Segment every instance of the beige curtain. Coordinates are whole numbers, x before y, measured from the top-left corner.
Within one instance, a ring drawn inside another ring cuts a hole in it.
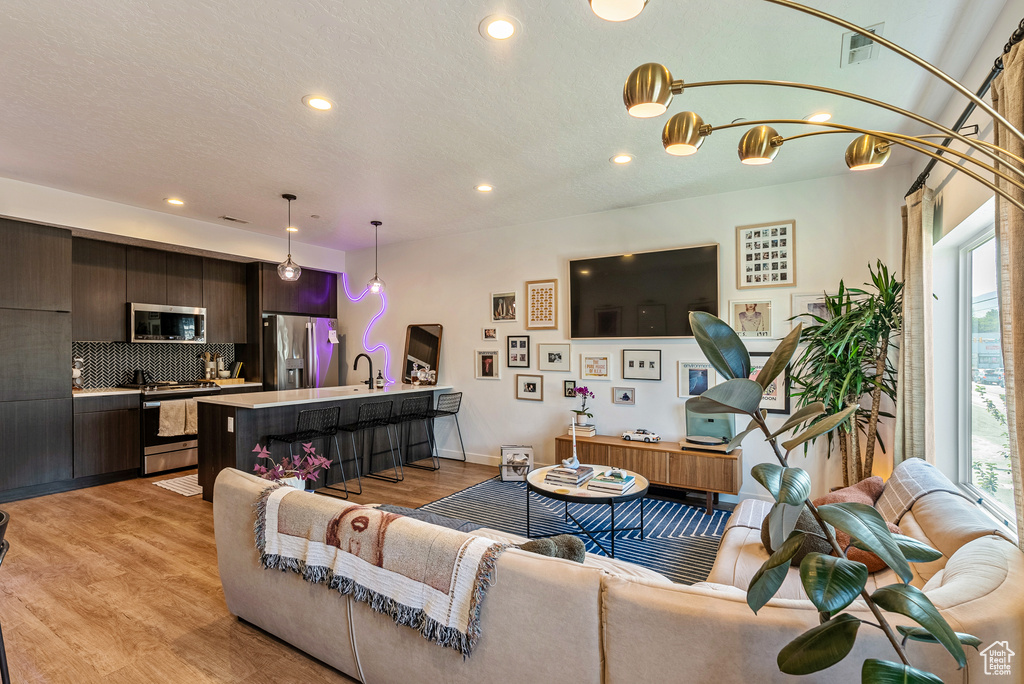
[[[906,198],[906,204],[902,209],[903,231],[903,261],[902,268],[904,279],[903,321],[900,343],[898,367],[895,434],[894,466],[909,458],[919,458],[934,463],[934,406],[932,325],[933,297],[932,274],[933,219],[934,195],[932,189],[924,187]]]
[[[999,265],[999,298],[1009,445],[1019,543],[1024,550],[1024,469],[1020,449],[1024,441],[1024,217],[1022,211],[996,196],[996,240]],[[1019,130],[1024,130],[1024,59],[1019,43],[1003,56],[1004,70],[995,80],[991,91],[993,104],[998,112]],[[1017,156],[1024,156],[1024,144],[998,123],[995,130],[995,142]],[[1017,200],[1024,201],[1024,193],[1000,180],[1000,187]],[[1022,347],[1020,355],[1016,353],[1018,344]],[[1019,325],[1012,326],[1015,319]]]

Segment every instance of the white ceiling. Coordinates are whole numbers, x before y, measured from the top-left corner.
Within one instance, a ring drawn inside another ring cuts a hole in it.
[[[646,61],[662,62],[686,82],[740,77],[802,81],[852,90],[936,117],[951,92],[919,69],[884,49],[877,61],[840,70],[841,28],[760,0],[653,0],[636,20],[619,24],[606,23],[590,13],[586,0],[265,0],[88,0],[5,0],[0,36],[0,176],[215,222],[222,213],[252,221],[246,228],[283,235],[286,191],[299,195],[293,211],[299,241],[346,250],[373,245],[371,219],[381,219],[381,243],[497,227],[841,173],[847,136],[817,137],[788,144],[768,168],[739,165],[734,147],[743,129],[717,132],[693,158],[671,158],[660,149],[661,120],[632,120],[621,105],[622,82],[632,68]],[[1001,0],[817,0],[816,6],[863,26],[885,22],[884,35],[958,76],[965,69],[1005,1]],[[857,103],[803,91],[749,87],[698,88],[675,100],[670,112],[692,109],[716,125],[738,118],[801,118],[822,107],[836,113],[836,121],[886,130],[909,131],[901,118]],[[506,44],[484,40],[476,29],[483,16],[508,11],[522,23],[522,32]],[[325,94],[337,103],[330,113],[313,112],[300,102],[309,93]],[[637,157],[630,166],[614,167],[608,158],[623,150]],[[161,200],[180,195],[188,205],[173,211]],[[489,196],[473,191],[481,181],[496,186]]]

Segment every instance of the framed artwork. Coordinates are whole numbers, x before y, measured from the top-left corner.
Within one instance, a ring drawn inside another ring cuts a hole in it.
[[[491,322],[510,322],[516,320],[516,292],[491,293]]]
[[[610,380],[610,357],[607,355],[591,354],[581,354],[580,378],[586,380]]]
[[[557,308],[558,298],[557,279],[550,280],[532,281],[525,282],[526,316],[525,329],[558,329],[558,312]]]
[[[482,331],[482,339],[485,341],[495,341],[498,339],[497,330],[496,328],[488,328],[484,327]]]
[[[539,375],[521,374],[516,374],[516,398],[522,400],[543,401],[543,376]]]
[[[790,414],[790,367],[788,366],[765,390],[759,408],[766,409],[768,413],[781,414]],[[767,352],[750,352],[751,362],[751,372],[750,379],[755,379],[767,359],[771,354]]]
[[[526,335],[509,335],[507,338],[507,367],[512,368],[530,368],[530,337]]]
[[[752,300],[748,301],[729,301],[730,324],[740,338],[772,338],[772,302],[767,300]]]
[[[575,399],[576,397],[575,393],[576,385],[575,380],[564,380],[563,383],[563,396],[566,398]]]
[[[500,379],[500,362],[498,350],[475,350],[475,379],[485,379],[496,380]]]
[[[558,343],[556,344],[538,344],[538,370],[545,371],[570,372],[571,368],[570,343]]]
[[[634,405],[635,403],[635,388],[625,387],[613,387],[613,404]]]
[[[795,294],[791,295],[793,317],[802,316],[801,318],[791,321],[795,324],[803,321],[805,326],[818,324],[820,322],[805,315],[808,314],[827,321],[831,318],[827,313],[825,306],[825,293],[818,293],[816,294]]]
[[[796,285],[795,235],[795,220],[736,227],[737,279],[737,289],[745,289],[772,287],[788,287]]]
[[[677,365],[678,387],[677,396],[681,398],[688,398],[694,396],[699,396],[717,383],[717,376],[715,370],[708,362],[687,362],[679,361]]]
[[[533,469],[534,457],[534,451],[532,446],[518,445],[501,445],[501,452],[500,476],[502,481],[526,481],[527,474]]]
[[[622,379],[652,380],[661,381],[661,350],[634,350],[624,349],[622,353]]]

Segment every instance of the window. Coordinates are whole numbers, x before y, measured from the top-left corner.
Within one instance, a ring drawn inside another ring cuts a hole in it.
[[[1009,441],[1006,418],[1004,371],[1001,349],[999,307],[997,292],[998,266],[994,233],[990,230],[965,246],[962,252],[961,287],[963,298],[961,326],[966,343],[962,346],[962,397],[964,436],[961,443],[961,483],[1001,517],[1009,520],[1014,506],[1012,477],[1009,458]]]

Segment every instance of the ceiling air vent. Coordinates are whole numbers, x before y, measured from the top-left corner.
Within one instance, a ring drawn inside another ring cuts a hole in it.
[[[218,217],[219,219],[230,222],[234,223],[243,224],[247,224],[250,222],[245,220],[227,215],[223,215]]]
[[[879,52],[879,45],[872,40],[871,36],[883,34],[884,22],[866,28],[868,35],[857,32],[846,32],[843,36],[841,67],[846,67],[877,59]]]

